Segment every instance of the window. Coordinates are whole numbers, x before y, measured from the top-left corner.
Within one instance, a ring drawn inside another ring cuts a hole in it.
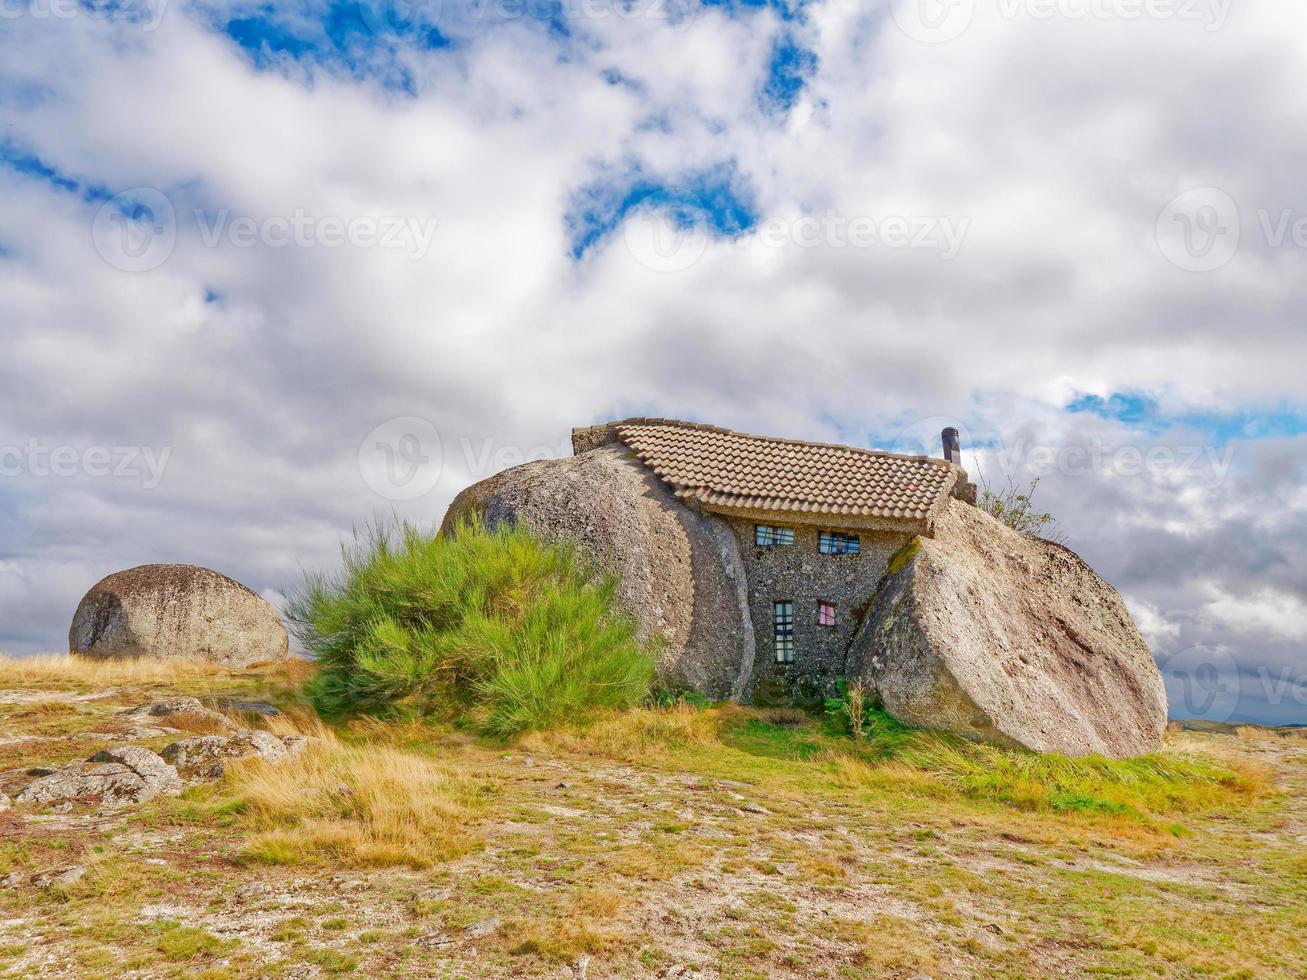
[[[829,531],[820,531],[819,536],[819,554],[860,554],[860,540],[858,535]]]
[[[818,601],[818,626],[831,627],[836,626],[836,621],[835,606],[829,602]]]
[[[775,655],[777,663],[792,663],[794,659],[795,642],[794,637],[794,624],[792,603],[788,601],[775,601],[774,606],[774,622],[773,631]]]
[[[792,528],[775,527],[763,525],[755,525],[755,542],[756,546],[768,547],[794,544],[794,532]]]

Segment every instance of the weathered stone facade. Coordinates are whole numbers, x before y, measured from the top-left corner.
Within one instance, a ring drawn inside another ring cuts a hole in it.
[[[753,679],[748,693],[755,702],[813,703],[830,693],[836,679],[844,676],[846,653],[892,555],[911,540],[911,535],[901,532],[797,524],[785,525],[795,533],[793,545],[756,546],[755,523],[769,523],[730,517],[727,521],[735,534],[746,573],[756,648]],[[791,601],[794,621],[794,662],[778,663],[773,640],[774,602]],[[855,555],[818,553],[819,531],[842,531],[860,536],[860,553]],[[827,602],[835,606],[835,626],[819,625],[818,602]]]

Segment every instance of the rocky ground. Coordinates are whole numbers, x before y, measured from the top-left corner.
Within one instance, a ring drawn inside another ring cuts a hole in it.
[[[343,737],[360,746],[385,743],[384,766],[400,758],[438,770],[454,792],[443,851],[363,850],[340,834],[341,822],[376,814],[381,805],[346,787],[336,823],[308,817],[287,833],[256,813],[241,772],[282,773],[288,798],[331,786],[312,744],[290,734],[298,705],[295,679],[280,672],[208,670],[174,678],[7,677],[0,696],[0,861],[0,971],[22,976],[317,976],[329,974],[444,976],[675,977],[1203,975],[1300,976],[1307,974],[1307,741],[1251,730],[1235,735],[1172,733],[1168,751],[1233,759],[1267,784],[1238,803],[1222,800],[1168,814],[1034,811],[962,793],[905,767],[850,768],[831,756],[816,723],[785,712],[650,716],[583,735],[537,735],[508,746],[452,732],[361,727]],[[261,704],[287,710],[281,723]]]

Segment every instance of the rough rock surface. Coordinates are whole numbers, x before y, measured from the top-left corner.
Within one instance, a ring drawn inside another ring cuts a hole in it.
[[[110,807],[143,802],[159,795],[176,795],[183,788],[177,771],[157,754],[140,746],[122,746],[99,752],[83,763],[75,763],[40,777],[26,787],[15,800],[20,804],[36,803],[40,804],[70,801],[98,802]]]
[[[849,652],[848,674],[873,684],[887,711],[907,724],[950,731],[971,739],[1072,755],[1099,754],[1122,759],[1158,749],[1168,711],[1160,673],[1118,593],[1068,549],[1014,532],[980,510],[955,500],[938,516],[935,539],[921,539],[918,551],[893,563]]]
[[[185,775],[205,779],[220,777],[224,773],[225,762],[240,758],[258,756],[270,762],[280,761],[288,755],[288,749],[278,737],[266,731],[249,730],[230,736],[204,736],[180,740],[170,744],[162,750],[162,759]]]
[[[242,666],[284,658],[288,651],[288,636],[272,606],[248,588],[210,569],[182,564],[144,565],[112,574],[95,585],[79,603],[69,633],[69,649],[75,653],[99,657],[189,658],[227,666]]]
[[[161,720],[172,719],[178,721],[184,719],[191,722],[200,721],[207,722],[214,727],[234,730],[239,727],[236,722],[221,713],[205,707],[197,698],[184,696],[175,696],[137,706],[121,713],[124,719],[153,728]]]
[[[82,879],[85,875],[87,869],[83,866],[76,865],[57,868],[41,872],[34,875],[31,880],[35,887],[43,889],[57,889],[70,887]]]
[[[751,675],[755,648],[748,608],[745,574],[734,535],[724,522],[682,507],[662,482],[635,460],[624,447],[613,446],[562,459],[537,461],[508,469],[462,491],[448,509],[442,532],[470,513],[480,513],[489,528],[505,522],[522,524],[549,540],[570,540],[595,564],[621,577],[619,602],[638,622],[643,635],[662,638],[658,674],[662,682],[720,698],[742,698]]]

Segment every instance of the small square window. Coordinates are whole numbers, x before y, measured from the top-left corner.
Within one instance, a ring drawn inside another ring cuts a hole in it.
[[[755,545],[762,547],[785,546],[794,545],[794,532],[792,528],[787,528],[762,525],[755,525]]]
[[[835,606],[829,602],[818,601],[818,626],[831,627],[836,626],[836,619]]]
[[[820,531],[819,536],[819,554],[848,554],[855,555],[860,553],[860,540],[858,535],[829,531]]]

